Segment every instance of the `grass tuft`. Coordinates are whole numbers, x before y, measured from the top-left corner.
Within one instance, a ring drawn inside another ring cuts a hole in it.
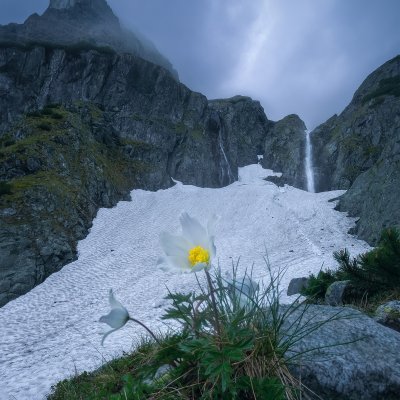
[[[58,383],[50,396],[49,400],[96,399],[155,399],[191,399],[291,400],[316,398],[292,375],[289,368],[304,353],[296,353],[292,348],[298,341],[334,318],[321,322],[313,322],[305,317],[307,307],[298,303],[283,307],[279,303],[281,271],[274,275],[268,265],[271,281],[266,285],[259,285],[252,280],[250,273],[239,279],[236,266],[232,270],[232,279],[223,278],[219,269],[212,274],[206,271],[206,285],[198,280],[198,290],[187,293],[169,293],[167,299],[171,302],[163,318],[170,325],[167,333],[153,341],[142,343],[135,352],[113,361],[92,373],[86,373]]]

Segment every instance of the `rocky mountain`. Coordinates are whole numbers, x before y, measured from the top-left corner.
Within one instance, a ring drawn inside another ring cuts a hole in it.
[[[119,21],[105,0],[50,0],[49,6],[43,15],[33,14],[22,24],[11,23],[5,26],[0,26],[0,40],[4,43],[30,46],[34,44],[49,44],[54,43],[66,45],[92,45],[109,47],[119,52],[127,52],[164,67],[172,73],[177,80],[179,76],[168,60],[162,55],[151,42],[135,34],[121,26]]]
[[[306,138],[305,133],[306,127],[303,121],[296,115],[292,114],[275,123],[265,139],[263,151],[259,154],[263,154],[262,164],[264,168],[269,168],[283,173],[281,181],[295,187],[306,189],[307,185],[307,181],[304,164],[305,160],[305,154]]]
[[[138,50],[133,36],[122,36],[118,21],[104,0],[51,0],[50,6],[42,16],[33,15],[22,25],[11,24],[0,28],[0,161],[0,306],[29,290],[76,257],[76,242],[86,236],[98,208],[114,206],[120,199],[128,199],[130,190],[137,188],[155,190],[173,185],[171,177],[185,183],[205,187],[222,187],[237,179],[238,166],[257,162],[257,155],[264,153],[265,139],[276,123],[268,120],[259,102],[243,96],[210,101],[203,95],[193,92],[179,82],[168,64],[146,57]],[[88,34],[82,42],[82,26]]]
[[[336,189],[348,189],[345,195],[341,197],[338,208],[342,211],[348,211],[351,216],[359,217],[354,233],[371,244],[376,243],[383,228],[391,226],[400,226],[399,190],[400,186],[400,56],[397,56],[380,67],[368,76],[355,93],[351,102],[339,116],[335,115],[311,133],[312,140],[316,190],[321,191]]]

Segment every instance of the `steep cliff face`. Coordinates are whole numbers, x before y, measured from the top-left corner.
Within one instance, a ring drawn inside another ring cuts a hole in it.
[[[313,153],[316,187],[317,191],[336,189],[349,189],[340,201],[338,208],[360,218],[354,232],[373,245],[379,238],[382,228],[390,226],[400,226],[400,214],[398,204],[400,181],[399,167],[400,151],[400,55],[383,65],[367,77],[355,94],[351,102],[339,116],[334,116],[312,132]]]
[[[262,164],[264,168],[272,169],[283,173],[281,181],[293,186],[306,190],[307,186],[307,180],[305,170],[305,150],[306,138],[305,133],[306,127],[304,123],[298,116],[293,114],[286,117],[274,124],[269,134],[265,138],[263,153],[263,157]]]
[[[36,14],[31,15],[23,24],[11,24],[4,26],[0,26],[0,42],[7,43],[32,45],[32,43],[49,45],[50,43],[68,45],[81,45],[84,43],[99,46],[108,46],[118,52],[128,52],[161,66],[170,71],[177,80],[179,76],[170,63],[156,48],[149,40],[144,40],[120,25],[119,21],[105,0],[50,0],[50,4],[47,10],[40,16]]]
[[[223,115],[223,121],[217,123],[222,139],[224,139],[226,132],[236,131],[235,142],[231,141],[231,146],[234,145],[233,151],[227,149],[230,156],[234,158],[237,153],[237,166],[243,166],[258,162],[257,155],[263,154],[264,144],[265,137],[271,133],[274,122],[268,120],[261,105],[258,101],[254,101],[248,97],[240,96],[236,96],[229,99],[222,99],[209,101],[209,106],[216,114]]]
[[[191,91],[179,82],[165,69],[130,54],[121,54],[107,49],[57,45],[47,46],[3,46],[0,50],[0,142],[0,179],[1,183],[0,206],[0,258],[2,262],[0,273],[0,305],[27,291],[76,256],[76,241],[85,236],[98,207],[113,205],[136,187],[153,190],[170,186],[173,178],[196,186],[219,187],[237,180],[237,165],[255,161],[271,123],[267,120],[259,103],[247,98],[237,98],[210,102],[202,95]]]

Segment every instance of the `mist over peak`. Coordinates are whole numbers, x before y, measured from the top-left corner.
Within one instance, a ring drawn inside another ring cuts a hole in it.
[[[104,0],[50,0],[50,3],[49,8],[62,9],[68,9],[73,7],[77,4],[85,4],[91,6],[89,7],[107,6],[108,8],[107,2]]]
[[[50,0],[48,7],[42,15],[33,14],[22,24],[11,24],[0,27],[0,42],[9,42],[18,44],[41,43],[45,44],[70,45],[85,42],[98,46],[108,46],[120,53],[130,53],[163,67],[171,72],[174,77],[178,80],[178,75],[169,61],[160,53],[152,42],[140,35],[121,27],[119,20],[115,15],[105,0]]]

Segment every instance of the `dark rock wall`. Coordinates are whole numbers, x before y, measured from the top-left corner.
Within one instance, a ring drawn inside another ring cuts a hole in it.
[[[264,168],[272,169],[275,171],[283,173],[282,180],[288,184],[306,190],[307,186],[307,180],[305,172],[305,152],[306,138],[305,133],[306,127],[303,121],[296,115],[290,115],[275,123],[266,138],[264,143],[263,156],[262,164]]]
[[[349,189],[341,199],[338,208],[360,218],[355,231],[361,238],[372,244],[376,243],[383,228],[390,226],[400,226],[399,201],[400,176],[399,171],[400,145],[400,55],[383,65],[371,74],[367,78],[356,92],[351,102],[339,116],[334,116],[312,132],[313,155],[317,191],[340,189]]]
[[[0,205],[0,305],[26,292],[76,257],[76,242],[85,236],[99,207],[107,207],[128,196],[130,190],[136,187],[154,190],[171,186],[172,177],[185,183],[205,187],[221,187],[237,179],[238,165],[255,162],[270,125],[259,103],[247,98],[239,98],[209,102],[203,95],[191,91],[179,82],[165,69],[130,54],[120,54],[100,48],[85,49],[67,46],[28,46],[0,47],[0,180],[1,184]]]

